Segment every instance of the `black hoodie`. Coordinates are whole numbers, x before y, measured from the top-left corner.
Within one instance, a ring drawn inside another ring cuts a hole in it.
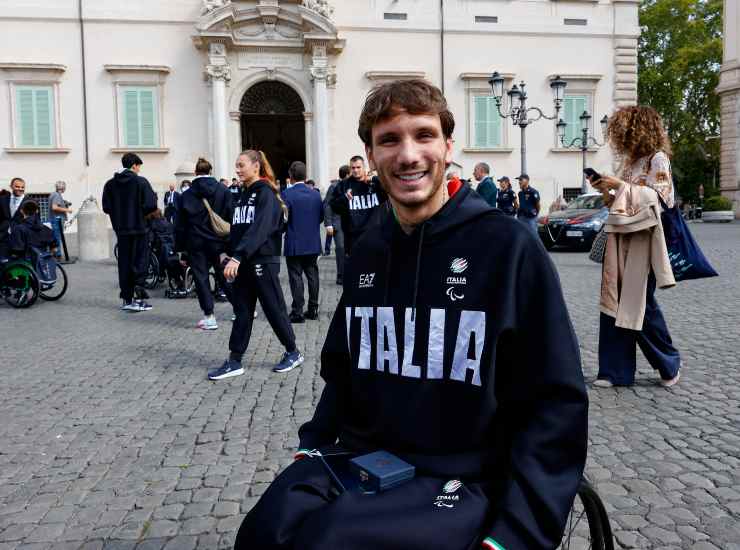
[[[463,186],[439,212],[408,236],[401,230],[390,211],[383,213],[378,225],[364,232],[345,268],[344,293],[333,318],[321,356],[321,375],[327,383],[312,420],[300,427],[300,448],[313,449],[337,442],[359,453],[384,449],[415,465],[421,474],[489,483],[493,511],[487,532],[507,550],[556,547],[581,478],[586,456],[588,406],[577,341],[567,312],[556,271],[540,242],[519,222],[491,209],[480,196]]]
[[[38,215],[32,215],[24,219],[19,223],[12,226],[9,241],[9,247],[11,252],[20,256],[26,256],[32,247],[38,248],[44,250],[56,244],[52,230],[42,224]]]
[[[344,234],[344,246],[346,254],[350,254],[354,243],[371,224],[372,219],[379,206],[386,202],[387,196],[380,183],[379,179],[375,177],[367,182],[350,177],[339,182],[334,188],[329,203],[334,213],[340,215],[342,230]],[[347,198],[347,191],[352,192],[352,201]]]
[[[228,237],[219,237],[214,233],[208,213],[203,202],[203,197],[207,200],[213,211],[226,221],[230,222],[233,214],[232,195],[226,187],[213,177],[207,176],[198,176],[192,182],[189,188],[181,194],[180,205],[176,218],[177,250],[186,250],[193,239],[203,239],[211,241],[222,241],[226,243]]]
[[[258,180],[247,188],[243,189],[234,208],[230,236],[230,247],[232,257],[240,262],[247,261],[251,264],[260,263],[280,263],[282,235],[285,226],[285,222],[280,202],[268,182],[264,180]]]
[[[148,181],[128,168],[116,174],[105,184],[102,199],[102,207],[104,212],[110,216],[112,226],[117,235],[129,235],[146,234],[146,228],[144,216],[157,209],[157,198]]]

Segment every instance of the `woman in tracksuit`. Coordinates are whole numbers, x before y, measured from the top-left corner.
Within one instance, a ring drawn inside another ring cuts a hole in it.
[[[258,298],[268,321],[286,350],[280,362],[273,368],[273,372],[286,372],[301,364],[305,359],[295,346],[295,337],[287,315],[286,306],[279,279],[282,232],[287,216],[287,208],[280,197],[273,173],[269,163],[261,151],[248,150],[239,155],[236,162],[237,175],[242,183],[243,189],[235,206],[230,233],[230,243],[231,257],[225,267],[224,274],[227,280],[233,280],[231,299],[236,316],[233,324],[229,343],[230,355],[220,368],[208,372],[209,379],[218,380],[243,374],[242,358],[247,348],[251,334],[255,307]]]

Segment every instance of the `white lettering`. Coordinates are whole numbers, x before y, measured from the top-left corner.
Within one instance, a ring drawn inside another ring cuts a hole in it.
[[[450,379],[465,382],[468,369],[473,371],[472,383],[481,387],[480,368],[480,362],[485,336],[485,313],[478,311],[468,311],[461,311]],[[471,338],[474,338],[475,348],[475,359],[469,359],[468,354]],[[430,354],[431,352],[431,329],[430,331]]]
[[[421,367],[417,365],[412,364],[415,344],[415,323],[411,320],[412,312],[412,308],[406,308],[405,315],[404,342],[402,367],[401,372],[402,376],[417,378],[421,378]]]
[[[371,348],[371,338],[370,334],[369,321],[373,316],[373,307],[357,307],[355,310],[355,317],[361,317],[361,334],[360,347],[358,361],[358,369],[368,370],[370,368]]]
[[[398,374],[398,354],[393,307],[379,307],[377,310],[377,335],[376,358],[377,369],[380,373],[385,371],[385,364],[388,360],[388,372],[392,374]],[[386,334],[388,341],[388,347],[385,346]]]
[[[441,309],[432,309],[430,313],[430,318],[428,348],[427,373],[427,379],[443,379],[444,340],[445,326],[445,310]]]
[[[346,332],[347,338],[347,349],[351,356],[351,345],[350,332],[352,316],[352,307],[346,307],[345,310]]]

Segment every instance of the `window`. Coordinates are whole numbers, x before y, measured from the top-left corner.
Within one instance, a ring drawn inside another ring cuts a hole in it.
[[[502,120],[497,110],[495,100],[493,96],[485,95],[475,95],[472,97],[473,103],[473,128],[472,145],[476,148],[495,148],[502,146],[501,124]]]
[[[565,94],[563,104],[563,120],[567,123],[565,135],[565,146],[568,146],[574,139],[582,136],[581,129],[581,124],[580,117],[584,111],[592,112],[589,105],[590,96],[583,94]]]
[[[127,148],[136,147],[159,147],[159,129],[158,118],[157,87],[144,87],[122,86],[120,90],[122,109],[121,119],[122,125],[122,145]]]
[[[401,20],[405,21],[408,18],[406,13],[395,13],[387,12],[385,13],[384,14],[384,19],[387,20]]]
[[[16,147],[41,148],[51,148],[56,146],[55,134],[54,91],[52,86],[21,85],[15,87],[16,143]]]
[[[498,23],[498,17],[496,16],[475,16],[475,22],[478,23]]]

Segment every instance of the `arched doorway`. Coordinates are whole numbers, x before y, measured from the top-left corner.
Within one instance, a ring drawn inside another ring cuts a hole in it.
[[[254,85],[246,91],[240,103],[242,148],[260,150],[264,152],[273,168],[276,176],[285,187],[290,162],[297,161],[306,162],[304,106],[300,97],[290,86],[278,81],[264,81]]]

